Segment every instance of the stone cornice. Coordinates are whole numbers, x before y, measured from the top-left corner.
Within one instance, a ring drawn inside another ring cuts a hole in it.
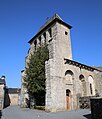
[[[81,63],[68,59],[64,58],[65,62],[65,64],[73,65],[80,68],[81,69],[85,69],[89,71],[90,71],[94,72],[92,71],[96,70],[100,72],[102,72],[101,70],[95,68]]]

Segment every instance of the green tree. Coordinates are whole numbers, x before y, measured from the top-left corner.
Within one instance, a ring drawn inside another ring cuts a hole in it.
[[[34,101],[35,99],[35,104],[38,105],[45,105],[45,79],[46,81],[45,74],[45,60],[46,62],[49,58],[49,52],[46,44],[42,45],[41,47],[37,48],[37,52],[36,50],[31,56],[30,61],[28,64],[28,68],[26,70],[26,76],[24,80],[25,81],[24,85],[25,85],[28,91],[29,96],[32,97],[33,97]]]

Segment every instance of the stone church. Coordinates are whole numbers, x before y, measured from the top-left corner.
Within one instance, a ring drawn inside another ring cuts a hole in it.
[[[48,44],[49,54],[49,60],[45,62],[46,83],[46,94],[45,107],[46,111],[51,111],[53,112],[58,111],[71,110],[78,109],[79,107],[79,97],[95,96],[97,92],[101,98],[102,94],[102,67],[94,67],[83,64],[76,61],[73,61],[72,54],[71,42],[70,33],[72,26],[71,26],[65,22],[56,14],[51,18],[44,24],[33,38],[29,41],[30,47],[28,54],[25,59],[25,69],[21,72],[22,74],[22,79],[21,98],[21,106],[26,106],[26,100],[28,97],[27,91],[24,87],[23,84],[24,80],[23,79],[25,75],[25,71],[27,66],[27,62],[29,62],[30,55],[32,54],[34,50],[36,50],[39,46],[45,42]]]

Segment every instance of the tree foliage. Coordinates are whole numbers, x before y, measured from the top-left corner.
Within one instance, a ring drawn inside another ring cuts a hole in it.
[[[24,80],[25,81],[24,85],[25,85],[28,91],[28,94],[32,97],[34,97],[36,104],[37,105],[44,105],[45,99],[45,79],[46,81],[45,74],[45,61],[49,59],[49,52],[46,44],[42,45],[41,47],[37,48],[37,52],[36,50],[31,56],[30,61],[28,64],[28,68],[26,70],[26,76]]]

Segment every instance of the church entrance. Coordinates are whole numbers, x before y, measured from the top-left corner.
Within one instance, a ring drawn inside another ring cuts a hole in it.
[[[71,92],[68,88],[66,91],[66,109],[69,110],[70,110],[70,94]]]

